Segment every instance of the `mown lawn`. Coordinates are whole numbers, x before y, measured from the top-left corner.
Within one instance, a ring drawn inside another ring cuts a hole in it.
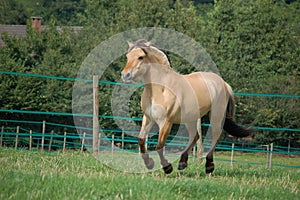
[[[171,175],[165,175],[162,170],[146,173],[125,173],[110,168],[104,165],[88,153],[83,153],[72,151],[65,153],[58,152],[52,153],[17,151],[9,149],[0,149],[0,199],[144,199],[230,199],[299,199],[300,181],[300,169],[278,167],[274,167],[270,170],[261,164],[253,164],[235,163],[233,168],[230,167],[230,163],[222,160],[230,158],[230,153],[217,153],[216,166],[215,172],[210,176],[205,175],[204,170],[204,165],[199,165],[196,159],[190,159],[188,168],[180,173],[176,168]],[[237,154],[234,159],[249,162],[254,162],[258,160],[265,160],[265,156],[253,154]],[[287,158],[275,157],[273,162],[289,165],[299,165],[300,158]],[[172,167],[177,168],[177,162]]]

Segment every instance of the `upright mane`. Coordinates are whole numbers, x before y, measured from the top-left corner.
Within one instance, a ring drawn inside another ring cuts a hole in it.
[[[165,65],[169,67],[171,67],[170,63],[165,53],[163,52],[152,44],[151,43],[151,42],[145,40],[145,39],[142,39],[138,40],[134,43],[129,43],[129,48],[128,52],[132,50],[134,48],[139,48],[143,49],[146,53],[151,53],[157,57],[161,61],[163,65]]]

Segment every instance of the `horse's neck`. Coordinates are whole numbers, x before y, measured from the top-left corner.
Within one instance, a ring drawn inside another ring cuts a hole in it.
[[[162,86],[166,84],[171,80],[169,79],[176,79],[177,76],[181,76],[181,75],[177,73],[172,69],[168,66],[157,64],[150,64],[149,68],[144,76],[144,83],[145,85],[152,84],[157,84]]]

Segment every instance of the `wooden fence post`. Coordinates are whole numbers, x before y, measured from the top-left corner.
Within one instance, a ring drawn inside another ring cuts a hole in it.
[[[44,145],[45,135],[46,124],[46,121],[44,119],[42,126],[42,139],[41,144],[42,148],[41,146],[43,152],[44,149]]]
[[[291,148],[290,142],[291,144],[291,139],[289,137],[288,142],[288,153],[290,153],[290,146]],[[292,156],[290,154],[287,155]]]
[[[93,76],[93,152],[94,156],[98,156],[99,146],[98,148],[99,132],[99,93],[99,77],[97,76]]]
[[[81,145],[81,152],[83,152],[85,140],[86,135],[86,131],[85,133],[84,131]]]
[[[269,145],[266,145],[267,149],[267,157],[266,166],[268,169],[269,165],[269,155],[270,157],[269,150]]]
[[[193,149],[192,147],[193,157],[193,161],[195,159],[196,155],[196,145],[194,145]]]
[[[66,148],[66,136],[67,134],[65,130],[64,134],[64,138],[63,147],[63,152],[65,152]]]
[[[51,151],[52,142],[53,138],[54,131],[52,129],[49,143],[48,151]]]
[[[29,134],[30,134],[29,148],[30,151],[32,148],[32,131],[31,129]]]
[[[3,140],[4,126],[2,126],[1,130],[0,143],[0,149],[2,146]]]
[[[232,146],[231,157],[231,163],[230,161],[231,167],[233,167],[234,153],[234,148],[235,144],[233,143],[232,142]]]
[[[114,152],[114,134],[112,134],[111,149],[112,147],[112,155]]]
[[[98,146],[100,152],[100,148],[101,138],[101,133],[99,133]]]
[[[36,146],[38,150],[39,148],[40,139],[38,137],[37,142]]]
[[[272,161],[273,147],[273,143],[270,144],[269,158],[269,168],[272,168]]]
[[[17,149],[18,145],[19,129],[19,126],[17,126],[16,134],[15,143],[15,149]]]
[[[123,130],[122,132],[122,139],[121,146],[123,150],[124,148],[124,138],[125,134]]]

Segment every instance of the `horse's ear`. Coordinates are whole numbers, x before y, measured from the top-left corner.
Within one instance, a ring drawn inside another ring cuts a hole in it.
[[[151,41],[149,41],[144,44],[149,47],[151,45]]]
[[[133,47],[135,45],[131,42],[127,41],[128,45],[129,45],[129,49]]]

